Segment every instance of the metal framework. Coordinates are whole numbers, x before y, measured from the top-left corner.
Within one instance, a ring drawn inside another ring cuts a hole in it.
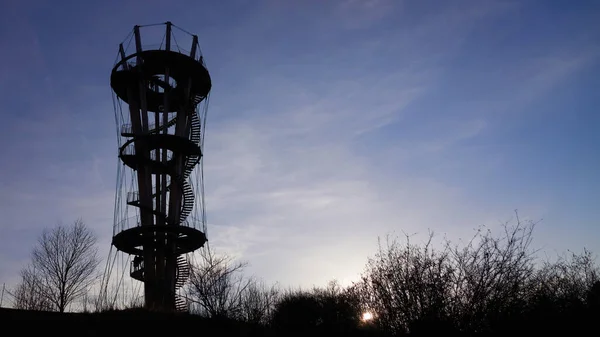
[[[144,306],[149,309],[168,311],[185,311],[188,306],[184,297],[177,294],[189,276],[188,255],[207,243],[202,166],[204,131],[211,80],[199,48],[198,37],[181,30],[170,22],[157,25],[135,26],[129,37],[120,45],[117,60],[112,70],[110,83],[112,90],[119,145],[118,156],[120,161],[118,169],[112,246],[102,283],[101,301],[113,304],[119,297],[118,291],[124,283],[123,276],[114,270],[114,265],[119,263],[119,251],[129,255],[125,262],[121,253],[121,266],[129,265],[130,278],[143,282]],[[161,27],[163,35],[159,45],[143,46],[141,30],[147,27]],[[188,50],[180,48],[173,30],[183,32],[185,38],[191,38]],[[122,267],[123,274],[128,268]]]

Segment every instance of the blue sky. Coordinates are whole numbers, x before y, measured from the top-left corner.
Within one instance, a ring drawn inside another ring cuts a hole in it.
[[[374,253],[378,237],[393,232],[426,233],[429,229],[453,239],[469,237],[483,223],[493,228],[512,218],[515,208],[524,219],[543,220],[537,227],[535,245],[552,254],[570,249],[600,251],[600,175],[599,128],[600,124],[600,3],[593,1],[399,1],[387,0],[293,1],[224,1],[210,5],[199,1],[80,1],[4,0],[0,5],[0,103],[4,128],[0,136],[0,213],[0,282],[13,283],[41,229],[80,217],[98,233],[103,257],[110,244],[117,162],[117,143],[109,77],[119,44],[135,25],[170,21],[197,35],[213,80],[205,145],[205,169],[209,235],[212,247],[250,261],[249,273],[283,285],[321,285],[334,277],[347,283],[361,272],[368,256]]]

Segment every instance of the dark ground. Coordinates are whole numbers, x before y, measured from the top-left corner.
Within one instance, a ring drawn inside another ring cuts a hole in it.
[[[99,313],[66,313],[30,311],[0,308],[0,322],[1,336],[59,336],[63,337],[76,336],[108,336],[113,337],[126,336],[130,337],[137,336],[185,337],[190,336],[265,336],[264,332],[260,328],[236,322],[211,320],[186,314],[173,314],[150,312],[142,310],[115,311]]]

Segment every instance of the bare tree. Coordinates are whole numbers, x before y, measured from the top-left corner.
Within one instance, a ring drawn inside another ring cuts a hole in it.
[[[279,291],[277,285],[269,286],[253,277],[244,275],[244,270],[248,263],[236,261],[226,255],[219,255],[207,248],[201,251],[201,259],[191,265],[189,284],[187,288],[187,298],[192,304],[192,310],[206,317],[236,319],[257,324],[266,324],[269,320],[279,296]]]
[[[60,225],[50,230],[45,230],[39,239],[38,244],[34,249],[32,255],[32,277],[35,281],[41,297],[52,304],[55,310],[64,312],[68,305],[86,294],[88,288],[95,280],[97,266],[100,262],[97,256],[96,238],[79,218],[70,226]]]
[[[247,265],[245,262],[236,262],[227,255],[216,255],[208,248],[201,251],[201,260],[197,263],[191,265],[190,277],[188,291],[188,300],[193,303],[195,310],[200,314],[207,317],[230,318],[241,318],[242,314],[242,300],[245,292],[254,281],[254,279],[244,277],[243,270]]]
[[[13,290],[9,293],[13,299],[13,307],[17,309],[29,310],[51,311],[53,307],[52,303],[41,293],[41,281],[35,271],[31,266],[28,266],[22,270],[21,269],[20,281]]]

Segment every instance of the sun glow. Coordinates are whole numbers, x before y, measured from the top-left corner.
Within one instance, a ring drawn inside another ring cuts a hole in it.
[[[373,319],[373,317],[372,313],[368,312],[364,312],[362,316],[362,320],[366,322],[367,321],[369,321]]]

